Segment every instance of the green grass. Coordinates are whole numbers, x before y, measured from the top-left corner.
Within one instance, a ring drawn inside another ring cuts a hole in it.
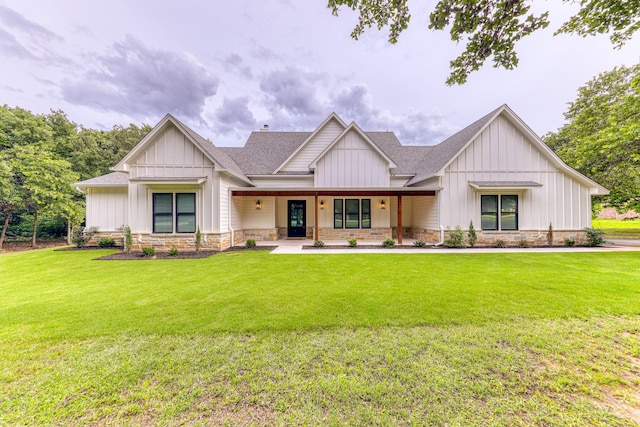
[[[640,239],[640,220],[626,220],[604,219],[593,219],[592,224],[593,228],[604,230],[604,237],[612,239],[614,238],[625,239]]]
[[[319,424],[386,425],[634,425],[640,403],[640,252],[486,254],[272,255],[265,252],[231,252],[200,260],[91,261],[107,251],[57,252],[46,250],[0,255],[0,425],[116,424],[121,425]]]

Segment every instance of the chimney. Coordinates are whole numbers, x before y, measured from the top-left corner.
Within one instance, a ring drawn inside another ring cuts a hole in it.
[[[264,124],[262,129],[259,130],[263,131],[269,131],[269,126],[268,124]]]

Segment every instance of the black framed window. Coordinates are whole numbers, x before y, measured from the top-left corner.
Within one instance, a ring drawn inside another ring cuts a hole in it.
[[[343,200],[341,199],[334,199],[334,228],[343,228]]]
[[[518,195],[481,195],[481,226],[483,230],[518,230]]]
[[[501,198],[500,222],[500,226],[502,230],[518,230],[518,195],[502,195]]]
[[[345,228],[360,228],[360,201],[357,199],[345,199]]]
[[[181,233],[196,233],[196,217],[195,212],[196,210],[195,193],[176,193],[176,232]]]
[[[196,233],[196,213],[195,193],[179,193],[175,194],[175,206],[174,203],[174,193],[153,193],[153,233],[173,233],[175,228],[176,233]]]
[[[361,226],[363,229],[367,228],[371,228],[371,200],[369,199],[362,199],[361,202]]]
[[[173,232],[173,193],[153,193],[153,233],[169,233]]]

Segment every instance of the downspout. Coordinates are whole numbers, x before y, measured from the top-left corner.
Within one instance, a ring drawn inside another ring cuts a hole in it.
[[[228,187],[227,192],[228,190],[228,227],[231,233],[231,239],[230,244],[232,248],[234,247],[235,235],[234,229],[233,229],[232,225],[232,221],[231,217],[232,213],[232,204],[231,191]]]
[[[438,191],[438,221],[440,224],[440,241],[434,245],[436,247],[441,246],[444,242],[445,238],[444,237],[444,228],[442,224],[441,223],[441,191],[442,190]]]
[[[437,247],[442,245],[444,242],[444,228],[442,224],[440,226],[440,241],[433,246],[435,246]]]

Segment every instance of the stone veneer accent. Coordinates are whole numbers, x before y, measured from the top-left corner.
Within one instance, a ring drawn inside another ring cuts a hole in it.
[[[156,250],[163,251],[167,251],[175,246],[179,250],[195,251],[195,233],[181,234],[154,234],[132,233],[133,237],[133,245],[132,250],[140,250],[144,247],[153,246]],[[202,233],[202,249],[213,250],[223,250],[230,247],[231,234],[226,233]],[[124,246],[124,233],[118,232],[97,232],[88,243],[88,246],[97,246],[100,239],[106,237],[113,237],[117,246]],[[235,238],[236,242],[242,242],[244,236],[237,237],[237,231]]]
[[[348,240],[354,238],[358,240],[385,240],[391,237],[392,233],[391,228],[352,229],[344,229],[324,228],[320,228],[318,232],[319,234],[319,240]]]
[[[489,231],[475,230],[478,238],[476,246],[495,246],[498,240],[502,240],[507,247],[520,246],[520,242],[526,242],[526,246],[548,246],[547,234],[548,230],[530,230],[508,231]],[[583,245],[587,243],[586,233],[582,230],[553,230],[553,245],[558,246],[565,246],[565,239],[571,239],[575,241],[575,245]],[[445,230],[445,239],[447,239],[450,230]],[[468,230],[462,230],[466,240]]]
[[[256,241],[274,241],[278,240],[278,229],[274,228],[267,229],[243,229],[245,240],[249,239],[253,239]]]

